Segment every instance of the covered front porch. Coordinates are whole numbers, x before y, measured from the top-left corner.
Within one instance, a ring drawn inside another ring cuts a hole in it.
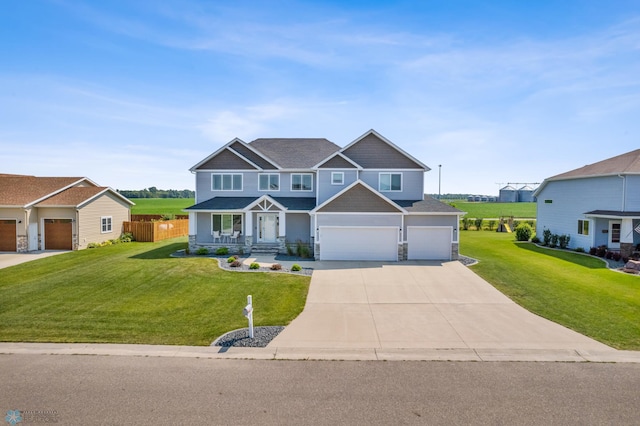
[[[637,251],[640,244],[640,212],[632,212],[597,210],[585,213],[585,216],[594,222],[594,230],[593,247],[605,246],[612,251],[619,251],[622,257],[631,257]]]

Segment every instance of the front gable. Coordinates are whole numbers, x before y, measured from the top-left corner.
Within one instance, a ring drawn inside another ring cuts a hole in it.
[[[360,167],[354,162],[340,153],[336,153],[330,157],[318,164],[315,168],[341,169],[360,169]]]
[[[364,168],[369,169],[422,169],[426,171],[430,170],[427,166],[405,152],[388,140],[373,130],[371,130],[350,144],[341,151],[344,155]]]
[[[225,149],[214,156],[204,163],[199,166],[198,169],[207,170],[255,170],[259,169],[256,165],[249,162],[238,154],[227,149]]]
[[[396,213],[405,213],[405,210],[361,181],[357,181],[347,188],[316,208],[313,212],[318,213]]]

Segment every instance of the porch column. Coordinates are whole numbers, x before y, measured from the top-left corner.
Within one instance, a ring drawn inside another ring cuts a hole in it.
[[[253,216],[252,211],[246,211],[245,214],[245,236],[247,237],[251,237],[253,233]]]
[[[634,250],[633,239],[633,220],[630,218],[623,218],[621,224],[620,247],[620,254],[624,257],[630,257]]]
[[[197,213],[195,212],[190,212],[188,213],[189,219],[189,235],[196,235],[197,231],[196,232],[197,227],[197,223],[196,219]]]
[[[279,211],[278,216],[279,214],[279,222],[278,237],[282,237],[286,236],[286,215],[285,211]]]

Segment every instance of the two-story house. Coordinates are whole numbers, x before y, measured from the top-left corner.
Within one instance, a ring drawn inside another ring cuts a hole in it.
[[[191,250],[224,246],[247,253],[267,248],[286,253],[287,245],[305,244],[319,260],[353,260],[458,259],[458,223],[462,212],[424,194],[424,175],[428,167],[373,130],[372,129],[343,148],[325,139],[257,139],[249,143],[234,139],[191,168],[196,177],[196,204],[188,208],[190,223],[189,245]]]

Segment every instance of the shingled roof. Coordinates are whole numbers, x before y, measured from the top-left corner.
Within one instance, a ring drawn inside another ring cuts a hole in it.
[[[567,172],[549,178],[549,180],[559,180],[573,178],[600,176],[623,174],[640,174],[640,148],[633,151],[620,155],[598,162]]]
[[[35,202],[43,198],[54,194],[70,186],[80,182],[86,179],[81,177],[42,177],[19,175],[12,175],[2,174],[0,177],[0,206],[18,206],[22,207]]]
[[[109,188],[101,187],[72,187],[61,192],[43,201],[36,204],[36,207],[78,207],[100,194],[109,190]]]
[[[338,152],[341,148],[332,142],[324,138],[260,138],[249,143],[252,147],[274,161],[283,168],[290,169],[305,169],[310,168],[326,158],[333,153]]]

